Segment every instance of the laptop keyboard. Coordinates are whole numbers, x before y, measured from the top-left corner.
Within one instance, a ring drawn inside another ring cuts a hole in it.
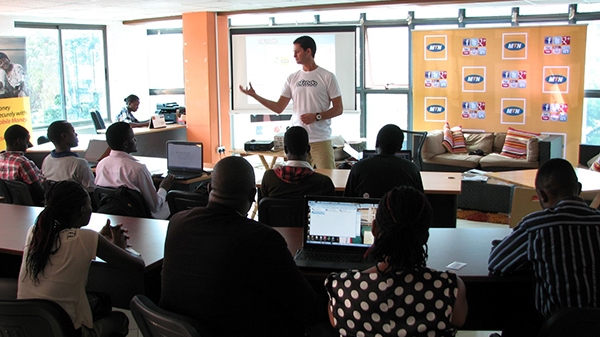
[[[321,251],[307,250],[303,249],[298,252],[296,258],[297,259],[313,261],[343,262],[364,262],[364,258],[361,254],[345,253],[339,252]]]

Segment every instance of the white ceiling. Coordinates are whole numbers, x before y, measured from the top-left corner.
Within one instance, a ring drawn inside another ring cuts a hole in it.
[[[305,7],[309,9],[312,7],[343,3],[374,3],[384,1],[391,10],[400,5],[392,5],[390,0],[0,0],[0,15],[28,17],[51,18],[55,19],[59,18],[79,20],[99,20],[122,21],[177,16],[183,13],[200,11],[223,12],[272,9],[272,8]],[[516,7],[547,4],[596,3],[600,0],[522,0],[520,1],[505,1],[500,5]],[[488,2],[476,2],[469,6],[498,6],[498,3]],[[440,0],[440,2],[452,2],[457,8],[466,6],[459,1],[446,1]],[[419,0],[414,0],[413,6],[418,5]],[[474,0],[465,0],[466,3]]]

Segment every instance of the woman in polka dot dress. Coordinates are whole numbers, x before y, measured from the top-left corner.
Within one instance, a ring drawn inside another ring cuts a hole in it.
[[[432,222],[432,210],[424,194],[411,187],[398,187],[384,195],[379,204],[372,230],[375,240],[367,255],[377,262],[374,267],[364,271],[346,271],[329,275],[325,283],[330,299],[329,307],[331,324],[336,328],[341,336],[429,336],[455,336],[456,328],[463,325],[467,314],[465,287],[461,279],[451,272],[440,272],[426,267],[428,230]]]

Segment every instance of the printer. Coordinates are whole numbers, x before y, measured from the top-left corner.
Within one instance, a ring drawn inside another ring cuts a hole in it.
[[[170,103],[157,103],[156,108],[156,114],[160,114],[164,115],[165,121],[167,123],[175,123],[177,120],[177,113],[180,112],[185,111],[185,107],[180,106],[175,101]]]

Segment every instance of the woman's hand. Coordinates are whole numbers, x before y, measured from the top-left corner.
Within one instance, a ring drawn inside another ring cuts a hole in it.
[[[122,228],[123,224],[118,224],[115,226],[110,226],[110,221],[108,218],[106,225],[101,229],[100,234],[107,238],[111,242],[122,249],[126,249],[127,245],[127,241],[129,237],[126,233],[129,231],[125,228]]]

